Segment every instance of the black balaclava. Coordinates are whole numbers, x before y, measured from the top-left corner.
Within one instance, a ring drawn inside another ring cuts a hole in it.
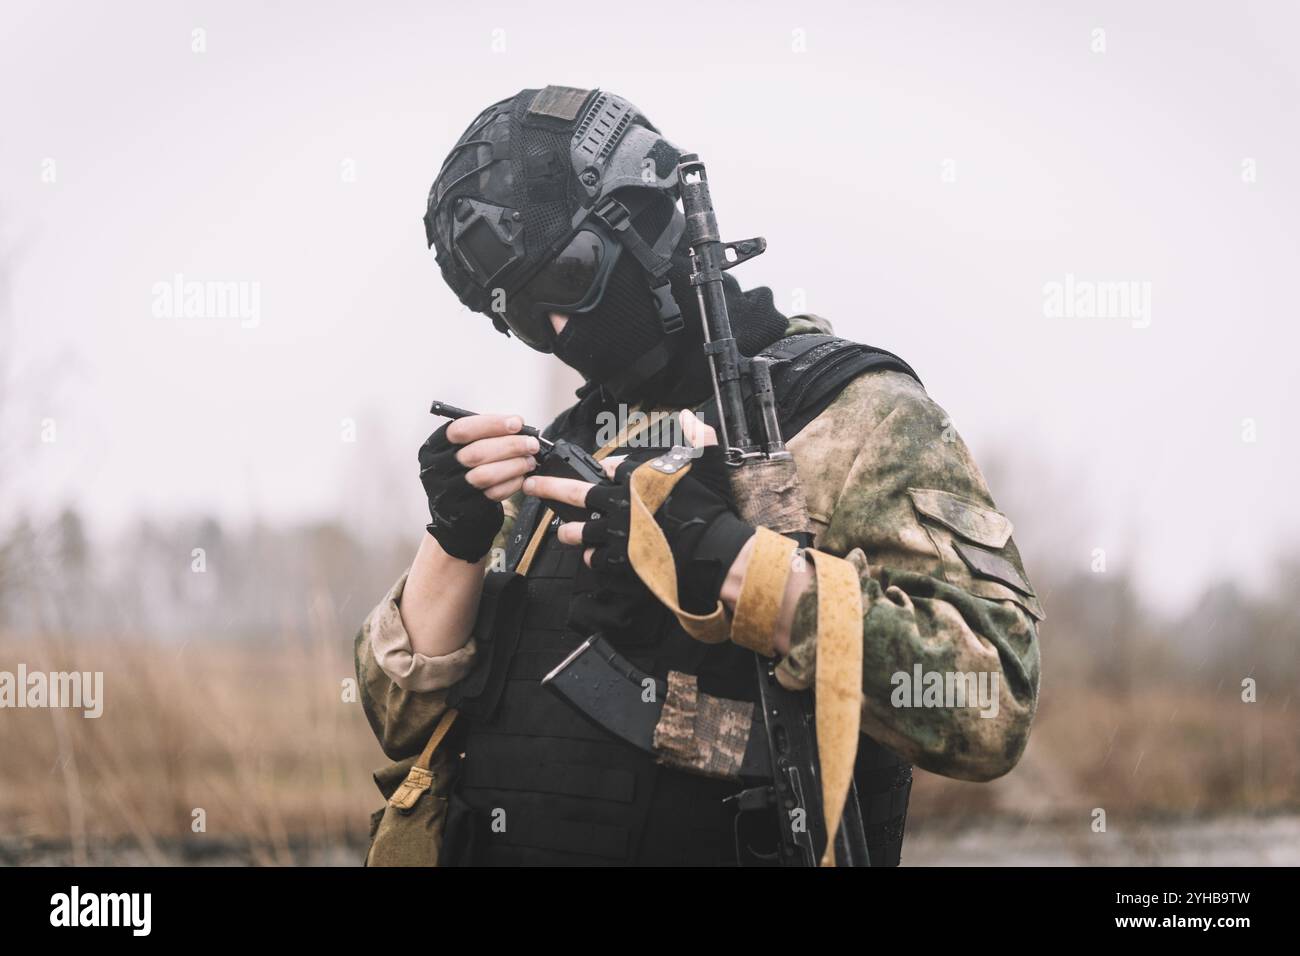
[[[593,310],[571,316],[554,342],[554,354],[566,364],[578,371],[589,383],[608,384],[627,375],[630,363],[645,355],[668,338],[663,329],[643,269],[633,256],[623,253],[616,262],[601,300]],[[648,360],[655,367],[645,369],[640,377],[643,381],[660,372],[669,359],[669,348]],[[626,389],[615,387],[610,390],[618,394]],[[633,389],[641,383],[631,382],[628,387]]]
[[[712,388],[707,361],[702,351],[703,330],[697,295],[690,283],[690,255],[684,241],[675,252],[670,277],[673,295],[682,313],[683,327],[669,336],[662,331],[645,275],[631,256],[622,256],[616,265],[604,296],[593,311],[571,316],[555,343],[555,355],[582,374],[588,383],[578,394],[585,396],[603,386],[606,400],[688,407],[707,399]],[[744,291],[730,274],[724,274],[724,288],[733,334],[743,356],[754,356],[784,335],[789,319],[775,308],[771,291],[767,286]],[[656,367],[628,377],[629,364],[662,342]]]

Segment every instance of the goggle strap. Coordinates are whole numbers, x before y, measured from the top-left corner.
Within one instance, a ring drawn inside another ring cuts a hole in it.
[[[626,208],[616,200],[608,199],[592,214],[610,230],[623,247],[632,253],[645,270],[657,282],[671,269],[671,258],[648,244],[631,226],[631,218]]]

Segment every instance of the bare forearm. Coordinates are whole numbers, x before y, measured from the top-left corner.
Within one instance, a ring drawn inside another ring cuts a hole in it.
[[[448,555],[431,535],[425,534],[410,570],[400,603],[401,619],[410,639],[413,652],[433,657],[446,655],[464,646],[469,640],[481,592],[486,558],[474,564]]]
[[[809,587],[814,577],[808,561],[799,561],[789,575],[773,639],[773,646],[779,655],[786,655],[790,648],[792,628],[798,599]],[[729,613],[734,611],[755,545],[755,538],[751,537],[742,549],[733,563],[723,583],[720,598]]]
[[[521,433],[523,418],[517,415],[468,415],[455,420],[432,434],[420,450],[421,479],[434,521],[422,540],[406,581],[398,610],[413,654],[439,658],[467,646],[477,612],[490,545],[502,526],[502,504],[520,489],[524,478],[536,465],[537,437]]]

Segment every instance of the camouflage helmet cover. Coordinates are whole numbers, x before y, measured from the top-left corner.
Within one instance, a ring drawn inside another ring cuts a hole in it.
[[[508,328],[494,294],[501,290],[508,297],[553,259],[584,221],[596,214],[615,192],[633,187],[656,192],[670,202],[676,201],[679,151],[631,102],[606,91],[550,86],[540,90],[530,88],[486,108],[470,125],[447,156],[429,194],[425,221],[426,235],[447,284],[469,309],[491,315],[499,331]],[[633,249],[654,282],[665,281],[672,251],[685,225],[675,204],[671,213],[653,217],[655,234],[642,238],[625,229],[618,239]]]

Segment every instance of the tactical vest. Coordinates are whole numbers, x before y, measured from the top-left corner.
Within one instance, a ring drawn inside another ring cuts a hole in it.
[[[525,578],[512,573],[543,509],[537,499],[528,499],[518,516],[507,550],[508,571],[489,573],[475,634],[480,654],[474,672],[453,691],[451,703],[464,714],[461,774],[450,804],[442,859],[453,865],[735,865],[736,820],[723,801],[738,790],[737,784],[668,768],[593,723],[540,683],[586,638],[565,626],[581,549],[557,543],[552,522]],[[772,374],[784,436],[790,439],[825,408],[851,379],[867,371],[896,370],[917,377],[905,362],[889,353],[827,335],[803,334],[780,339],[761,354],[773,361]],[[690,638],[663,607],[652,605],[634,630],[604,636],[640,670],[663,679],[671,669],[697,675],[700,692],[734,700],[755,701],[753,653],[731,643],[707,645]],[[912,768],[864,736],[860,745],[857,780],[873,865],[897,864]],[[556,420],[547,436],[569,439],[592,451],[592,419],[580,403]],[[717,424],[712,401],[700,413],[705,420]]]

